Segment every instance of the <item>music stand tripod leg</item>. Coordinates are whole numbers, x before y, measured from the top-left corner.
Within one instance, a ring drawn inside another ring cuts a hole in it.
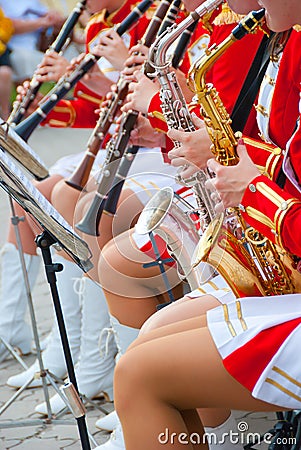
[[[63,270],[63,265],[53,263],[50,248],[56,242],[50,234],[46,230],[42,234],[37,236],[35,240],[36,244],[41,250],[46,275],[49,285],[51,293],[56,316],[62,344],[69,380],[69,382],[66,386],[65,393],[72,408],[73,414],[77,422],[80,437],[83,450],[91,450],[87,428],[85,420],[85,410],[78,393],[78,388],[69,344],[61,306],[56,281],[56,272],[59,272]]]
[[[12,215],[11,218],[11,222],[14,228],[16,239],[17,246],[19,254],[21,266],[22,271],[24,280],[29,311],[34,340],[36,348],[37,358],[39,364],[40,372],[43,375],[45,374],[45,369],[43,363],[41,352],[40,341],[37,328],[37,323],[34,310],[33,303],[28,275],[25,262],[22,243],[19,228],[19,222],[25,219],[16,215],[14,205],[11,196],[9,196],[9,201]],[[44,375],[42,376],[42,384],[44,396],[47,408],[48,417],[51,417],[50,400],[49,393],[46,380]],[[28,370],[28,366],[19,357],[17,358],[14,351],[13,355],[24,368]]]

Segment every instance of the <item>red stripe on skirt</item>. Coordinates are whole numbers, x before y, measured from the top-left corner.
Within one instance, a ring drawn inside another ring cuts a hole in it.
[[[297,318],[287,322],[277,325],[262,331],[247,343],[236,350],[226,357],[223,362],[226,369],[234,378],[249,390],[252,391],[261,374],[272,358],[289,335],[301,322],[301,318]]]

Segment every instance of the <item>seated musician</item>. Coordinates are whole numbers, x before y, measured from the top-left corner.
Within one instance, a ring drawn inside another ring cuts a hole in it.
[[[208,448],[202,437],[203,429],[197,415],[192,411],[196,408],[217,408],[217,437],[221,437],[219,431],[226,432],[230,409],[261,411],[275,411],[285,408],[300,409],[300,376],[299,363],[295,356],[300,330],[300,312],[299,279],[297,262],[301,255],[299,243],[293,238],[300,215],[300,194],[297,152],[300,144],[298,112],[300,89],[299,53],[300,35],[296,30],[284,32],[301,19],[301,10],[298,2],[291,2],[288,10],[280,0],[272,3],[264,0],[259,3],[267,9],[268,26],[281,33],[275,36],[272,64],[267,68],[268,73],[259,98],[258,122],[266,144],[252,142],[244,136],[237,149],[240,162],[235,167],[223,167],[210,158],[208,139],[203,124],[196,120],[200,130],[186,137],[182,131],[171,130],[168,135],[184,144],[170,153],[176,165],[182,166],[197,148],[207,146],[208,167],[217,175],[211,182],[217,189],[221,199],[216,209],[239,205],[244,218],[272,242],[293,255],[293,278],[289,272],[289,281],[293,284],[291,293],[284,296],[248,297],[231,302],[234,296],[230,293],[223,298],[224,306],[213,309],[205,317],[207,297],[201,297],[176,303],[158,312],[144,326],[144,333],[131,347],[118,364],[115,377],[116,387],[115,404],[123,426],[126,448],[138,449],[146,442],[152,449],[161,448],[160,436],[167,448],[182,448],[182,443],[176,438],[183,433],[188,437],[197,432],[201,438],[199,446],[195,440],[184,441],[187,448]],[[210,300],[218,307],[220,297],[213,291]],[[151,424],[142,434],[139,419]],[[239,8],[243,2],[232,0],[229,5]],[[224,444],[220,448],[233,448],[233,443],[228,442],[228,447]],[[177,437],[170,442],[167,432]],[[224,415],[224,428],[221,424],[222,411]],[[278,70],[276,83],[271,82],[275,77]],[[139,404],[135,401],[139,391]],[[276,276],[272,283],[279,283]],[[265,111],[271,111],[268,119]],[[285,157],[280,149],[286,149]],[[197,167],[205,167],[203,161]],[[283,117],[284,109],[288,114]]]
[[[98,346],[99,334],[108,324],[107,306],[99,286],[88,278],[85,284],[85,293],[74,286],[75,279],[82,277],[82,271],[75,264],[58,255],[58,260],[63,259],[65,271],[58,281],[74,364],[78,360],[81,346],[81,337],[83,332],[84,339],[93,335],[93,339],[83,345],[82,366],[82,377],[78,376],[81,368],[77,369],[79,384],[83,393],[91,397],[104,391],[110,399],[112,395],[112,378],[115,361],[116,348],[112,337],[109,344],[110,351],[104,359],[100,357]],[[31,350],[31,332],[25,320],[27,302],[13,229],[10,227],[8,241],[2,249],[2,279],[1,306],[0,333],[11,345],[18,347],[24,354]],[[102,94],[88,90],[83,83],[78,83],[76,99],[67,101],[61,101],[47,119],[48,125],[61,126],[85,126],[94,127],[97,116],[93,111],[98,107],[106,91]],[[114,9],[110,1],[90,0],[88,4],[89,11],[93,14],[87,28],[87,53],[92,43],[101,42],[103,30],[120,22],[131,12],[133,1],[114,3]],[[66,373],[65,361],[57,328],[54,324],[51,336],[43,353],[44,365],[56,376],[63,377]],[[36,254],[36,247],[34,241],[36,230],[32,229],[31,220],[25,220],[20,227],[21,235],[30,282],[32,286],[39,271],[39,258]],[[75,155],[55,165],[51,171],[51,177],[41,182],[35,184],[48,200],[51,200],[52,190],[56,183],[74,170],[74,157],[76,162],[82,157]],[[128,55],[127,47],[115,31],[110,36],[110,55],[118,62],[118,56],[122,62]],[[8,384],[14,387],[24,384],[24,380],[29,380],[38,368],[36,361],[29,370],[9,379]],[[130,34],[135,43],[149,19],[143,19],[140,26],[134,26]],[[115,76],[114,82],[118,74],[106,59],[103,63],[106,67],[108,76]],[[83,298],[87,295],[88,300],[95,297],[98,301],[93,300],[91,313],[86,313],[88,306]],[[6,350],[1,344],[0,351],[0,361],[9,356]],[[24,212],[16,205],[16,213],[23,217]],[[33,380],[31,387],[40,386],[40,380]],[[97,311],[101,319],[96,323],[94,307]],[[103,89],[108,88],[112,81],[107,79],[107,85],[102,84]],[[92,388],[93,392],[86,388],[85,382]],[[11,314],[12,309],[17,312],[13,318]],[[130,41],[128,34],[125,38]],[[93,334],[91,321],[93,321]]]

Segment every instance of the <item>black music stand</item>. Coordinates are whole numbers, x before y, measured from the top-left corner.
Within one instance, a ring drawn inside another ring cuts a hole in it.
[[[36,244],[41,250],[47,278],[51,292],[61,338],[70,383],[64,386],[64,391],[71,407],[71,410],[77,422],[80,437],[83,450],[91,450],[85,418],[85,409],[79,396],[74,369],[62,311],[57,288],[55,273],[63,269],[63,265],[53,263],[50,250],[51,246],[55,246],[66,252],[82,270],[86,272],[91,269],[92,265],[90,260],[91,253],[87,245],[73,230],[63,218],[34,186],[6,153],[0,150],[0,186],[27,212],[33,217],[41,229],[41,234],[36,237]]]

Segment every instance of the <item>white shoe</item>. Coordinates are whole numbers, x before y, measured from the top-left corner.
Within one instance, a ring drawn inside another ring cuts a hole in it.
[[[125,450],[125,446],[121,424],[119,423],[115,429],[111,434],[110,438],[106,443],[99,446],[94,449],[95,450]]]
[[[81,311],[80,302],[80,292],[75,290],[75,283],[82,274],[82,270],[74,263],[66,260],[58,255],[55,256],[56,262],[62,262],[64,269],[62,272],[57,274],[57,286],[61,303],[70,348],[74,365],[77,361],[79,356],[80,342]],[[61,339],[56,319],[55,317],[47,347],[42,353],[43,363],[45,369],[59,378],[64,378],[67,372],[64,353],[62,348]],[[8,379],[7,385],[15,388],[19,388],[29,381],[39,369],[38,360],[25,371],[19,374],[13,376]],[[27,387],[29,388],[42,386],[42,380],[37,378]]]
[[[28,384],[27,388],[32,388],[41,387],[42,385],[42,381],[39,374],[40,370],[38,360],[36,360],[28,369],[21,373],[11,377],[8,379],[6,384],[11,387],[18,389],[28,383],[32,380],[30,384]]]
[[[31,350],[32,335],[31,326],[25,320],[25,316],[28,304],[27,294],[19,253],[16,247],[11,243],[6,243],[1,251],[1,285],[0,308],[0,335],[3,340],[18,350],[20,354],[28,354]],[[24,258],[30,287],[34,286],[39,270],[40,256],[24,254]],[[0,340],[0,362],[6,359],[10,353]]]
[[[80,394],[90,398],[95,398],[101,394],[106,397],[107,401],[113,401],[113,376],[115,365],[115,358],[117,350],[113,333],[108,334],[107,342],[103,344],[99,342],[99,338],[103,329],[105,331],[110,324],[106,300],[103,292],[100,286],[89,278],[84,277],[85,286],[83,298],[82,315],[81,345],[79,361],[75,368],[75,373]],[[65,407],[64,400],[57,394],[50,399],[51,410],[54,414],[58,414]],[[35,411],[46,416],[47,410],[45,402],[36,406]],[[102,347],[100,355],[99,345]]]
[[[100,429],[103,430],[111,432],[114,430],[119,422],[119,420],[116,412],[115,410],[101,418],[96,421],[95,426]]]

